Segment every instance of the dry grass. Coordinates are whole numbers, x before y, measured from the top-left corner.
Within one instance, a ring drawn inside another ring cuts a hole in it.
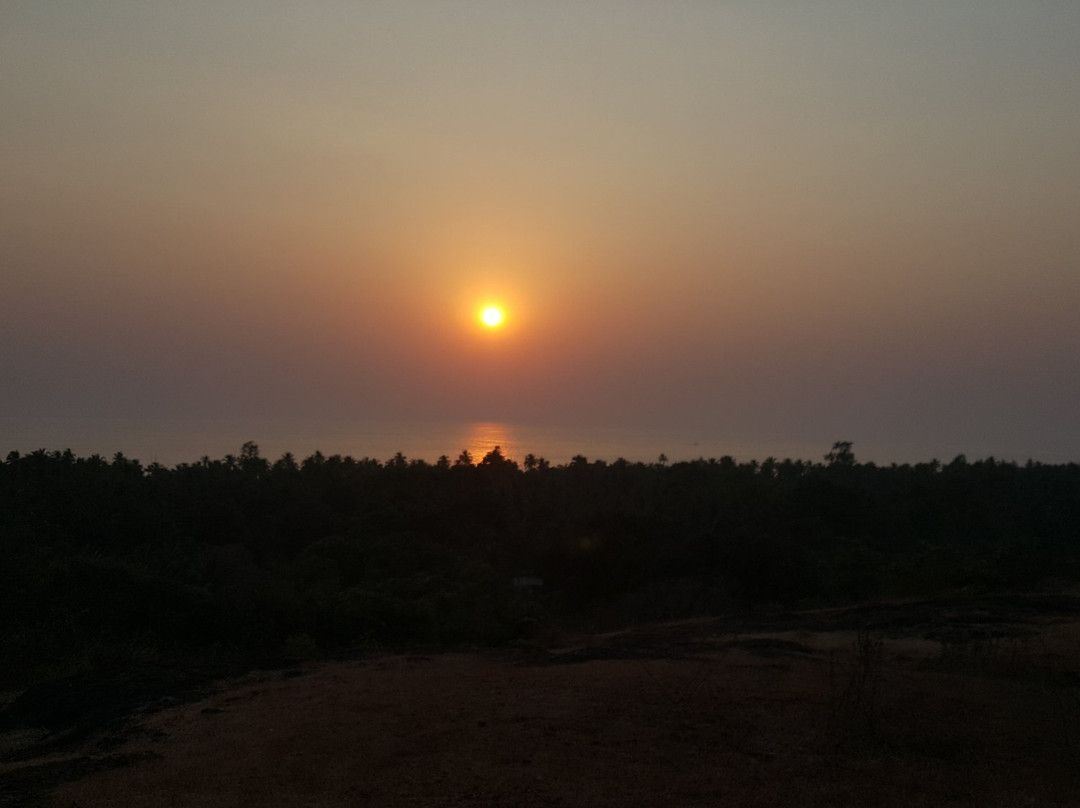
[[[727,623],[698,621],[589,638],[556,653],[523,652],[396,656],[306,666],[302,675],[257,674],[229,683],[209,698],[142,717],[139,730],[112,752],[138,756],[138,765],[100,772],[56,789],[49,804],[55,808],[282,806],[906,806],[1074,806],[1080,804],[1077,692],[1069,674],[1080,666],[1080,619],[1039,622],[1037,639],[998,647],[999,662],[986,664],[987,649],[948,647],[913,635],[799,629],[732,633]]]

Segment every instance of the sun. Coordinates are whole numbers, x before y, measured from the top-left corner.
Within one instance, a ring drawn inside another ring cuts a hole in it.
[[[496,328],[502,324],[504,317],[503,312],[498,307],[490,306],[484,309],[481,313],[480,318],[483,324],[489,328]]]

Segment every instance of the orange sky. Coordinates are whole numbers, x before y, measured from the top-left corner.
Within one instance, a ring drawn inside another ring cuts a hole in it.
[[[530,423],[717,424],[738,434],[958,445],[1016,454],[1080,456],[1080,227],[1079,5],[984,0],[868,6],[842,3],[368,3],[152,4],[13,1],[0,8],[0,178],[0,417],[159,414],[446,418]],[[504,304],[508,321],[498,334],[480,332],[476,313],[489,300]]]

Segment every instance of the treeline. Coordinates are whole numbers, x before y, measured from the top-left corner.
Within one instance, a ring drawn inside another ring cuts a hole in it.
[[[270,462],[250,442],[235,456],[166,468],[126,458],[76,457],[70,451],[11,453],[0,466],[0,657],[8,683],[126,659],[201,654],[311,654],[369,643],[500,642],[527,635],[548,620],[603,609],[624,620],[668,618],[766,604],[799,607],[954,589],[1020,587],[1080,579],[1080,466],[956,460],[884,467],[856,461],[849,443],[837,443],[821,463],[793,460],[738,463],[729,458],[673,463],[590,462],[582,456],[558,467],[530,455],[521,466],[495,450],[475,463],[467,454],[433,464],[398,455],[387,461],[315,454],[299,462],[289,454]]]

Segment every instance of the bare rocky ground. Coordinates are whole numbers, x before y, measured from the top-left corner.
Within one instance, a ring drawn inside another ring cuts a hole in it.
[[[115,806],[569,806],[1080,806],[1080,597],[1073,593],[951,597],[808,612],[740,615],[648,625],[605,634],[549,635],[534,643],[497,651],[384,654],[221,677],[222,670],[144,670],[79,677],[30,689],[0,710],[0,805],[99,808]]]

